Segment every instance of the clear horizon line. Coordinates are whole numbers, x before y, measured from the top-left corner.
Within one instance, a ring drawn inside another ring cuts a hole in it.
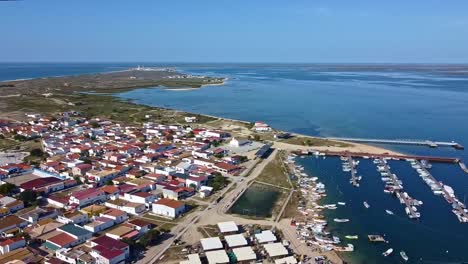
[[[468,62],[268,62],[264,61],[252,62],[245,61],[245,62],[238,61],[212,62],[208,61],[204,62],[200,61],[196,62],[197,61],[104,61],[75,61],[72,60],[68,61],[6,61],[0,62],[0,64],[4,64],[27,63],[48,64],[59,63],[86,63],[90,64],[111,63],[136,64],[150,63],[159,64],[282,64],[289,65],[293,64],[324,65],[342,65],[346,64],[353,65],[417,65],[468,65]]]

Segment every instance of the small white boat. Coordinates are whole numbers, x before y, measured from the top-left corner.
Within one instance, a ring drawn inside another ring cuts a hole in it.
[[[338,202],[338,205],[342,205],[343,206],[347,204],[344,202]]]
[[[365,208],[369,208],[371,206],[366,202],[368,201],[364,201],[363,204]]]
[[[390,215],[394,215],[394,213],[393,212],[389,210],[385,210],[386,213]]]
[[[400,251],[400,255],[404,261],[408,261],[409,258],[408,257],[405,252],[406,251]]]
[[[386,251],[381,254],[385,257],[386,257],[393,253],[393,248],[391,248]]]
[[[349,235],[345,236],[345,238],[350,239],[358,239],[358,235]]]
[[[348,219],[342,219],[336,218],[335,217],[334,222],[343,223],[351,221]]]

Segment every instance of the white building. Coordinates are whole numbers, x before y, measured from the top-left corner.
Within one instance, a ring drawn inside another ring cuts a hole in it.
[[[12,251],[16,249],[21,248],[26,246],[26,242],[24,238],[20,237],[12,237],[14,238],[10,238],[1,242],[0,243],[0,254],[3,255]]]
[[[268,124],[261,122],[257,121],[256,123],[255,121],[254,127],[253,129],[258,132],[268,132],[272,130],[272,129]]]
[[[152,207],[152,211],[154,214],[162,216],[171,218],[175,218],[182,214],[185,210],[185,204],[182,202],[174,200],[163,198],[153,203]]]
[[[126,200],[134,203],[139,203],[144,204],[149,206],[151,204],[156,200],[156,196],[154,194],[147,192],[139,192],[131,194],[129,193],[125,193],[123,197],[120,198]]]
[[[91,222],[83,226],[85,229],[91,232],[96,233],[100,232],[106,229],[111,227],[115,224],[114,220],[109,218],[103,217],[100,217],[96,218]]]
[[[250,143],[250,141],[246,139],[239,139],[234,137],[230,140],[229,145],[232,147],[240,147],[246,145]]]

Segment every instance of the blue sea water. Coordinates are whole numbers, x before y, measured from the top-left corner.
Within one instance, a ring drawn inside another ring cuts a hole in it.
[[[450,66],[407,68],[396,65],[382,65],[369,69],[358,69],[354,65],[337,67],[333,65],[251,64],[176,64],[178,69],[189,73],[227,77],[226,86],[208,86],[198,90],[182,91],[149,88],[134,90],[117,95],[139,103],[250,121],[262,120],[277,128],[310,135],[385,138],[431,139],[445,141],[454,140],[468,147],[468,67],[455,70]],[[324,202],[346,201],[347,205],[329,213],[329,217],[351,218],[351,222],[344,224],[331,223],[331,229],[339,235],[358,234],[361,239],[352,242],[356,247],[356,252],[351,255],[353,263],[399,263],[398,251],[405,250],[408,254],[411,263],[440,263],[468,261],[468,224],[460,224],[451,212],[448,204],[440,197],[436,197],[406,162],[391,162],[392,169],[400,178],[411,196],[424,202],[420,209],[422,216],[420,221],[408,220],[399,202],[383,192],[383,185],[372,163],[366,160],[361,161],[357,172],[364,177],[360,188],[352,188],[348,181],[349,176],[342,172],[338,159],[328,158],[324,160],[308,158],[300,160],[309,173],[316,175],[327,185],[328,196]],[[137,64],[104,64],[0,64],[0,80],[78,74],[126,69]],[[455,165],[435,164],[431,171],[436,178],[453,187],[461,201],[468,193],[468,175]],[[445,148],[432,149],[424,147],[385,146],[400,151],[413,154],[458,157],[468,162],[468,152]],[[370,244],[365,237],[372,233],[386,234],[391,242],[387,245]],[[389,247],[396,249],[394,255],[384,259],[380,254]],[[366,211],[362,205],[363,200],[368,200],[372,207]],[[385,208],[395,212],[395,216],[385,215]]]

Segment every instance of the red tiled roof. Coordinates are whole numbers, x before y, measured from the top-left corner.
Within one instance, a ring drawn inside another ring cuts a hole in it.
[[[129,246],[125,243],[118,240],[112,238],[108,236],[103,235],[103,236],[93,239],[92,242],[98,245],[103,246],[110,249],[120,249],[122,250],[128,247]]]
[[[104,192],[99,189],[92,188],[88,189],[87,189],[79,191],[73,193],[72,196],[80,200],[89,197],[96,196],[101,193],[103,193]]]
[[[75,238],[71,236],[66,233],[62,233],[48,239],[47,240],[61,247],[65,246],[71,243],[76,240]]]
[[[118,249],[110,249],[106,247],[99,245],[96,246],[92,248],[92,249],[100,253],[98,254],[100,255],[108,260],[111,260],[125,253],[123,252],[125,251]]]
[[[45,177],[43,178],[39,178],[32,180],[31,180],[20,185],[20,188],[28,190],[32,190],[31,189],[44,187],[58,182],[63,181],[59,179],[54,177]]]
[[[20,237],[12,237],[14,238],[10,238],[0,242],[0,246],[3,246],[1,247],[17,242],[21,240],[24,240],[24,238]]]
[[[216,167],[227,170],[228,171],[234,170],[239,168],[238,167],[234,165],[227,163],[223,162],[219,162],[215,164]]]
[[[141,219],[134,219],[128,222],[129,224],[141,227],[145,226],[149,226],[153,225],[149,222]]]
[[[165,205],[166,206],[175,209],[184,206],[184,203],[179,201],[163,198],[154,203],[155,204]]]

